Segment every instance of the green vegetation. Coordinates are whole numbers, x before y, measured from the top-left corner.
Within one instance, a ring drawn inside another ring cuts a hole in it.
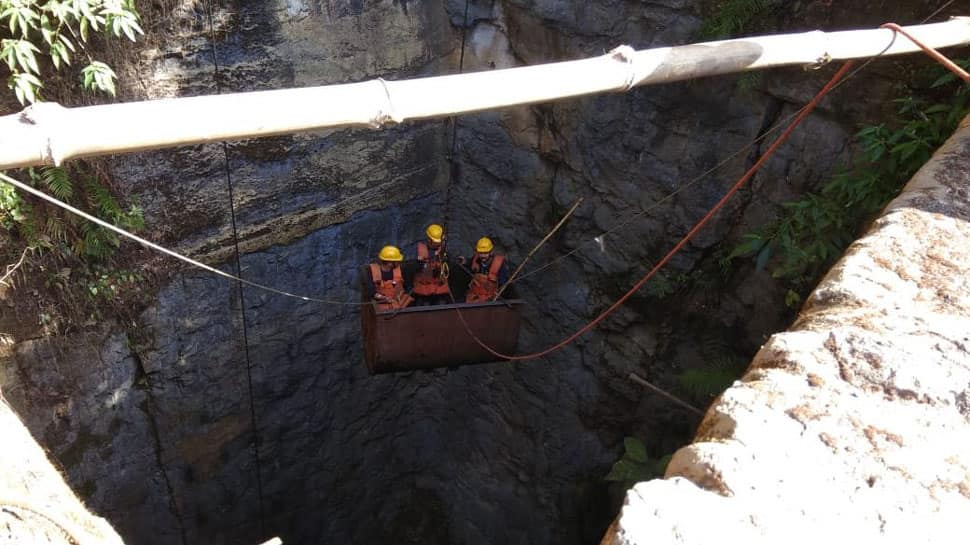
[[[757,34],[768,29],[770,19],[765,18],[780,4],[780,0],[714,0],[705,7],[706,14],[698,34],[698,39],[707,41],[733,38],[743,35]],[[742,95],[751,95],[764,82],[764,71],[756,71],[737,74],[735,86]]]
[[[952,133],[961,119],[970,111],[970,86],[964,85],[950,72],[934,77],[919,96],[912,93],[895,101],[897,118],[891,122],[863,127],[854,137],[860,151],[851,165],[845,168],[817,192],[811,192],[796,200],[784,204],[781,217],[746,235],[726,258],[728,262],[739,257],[754,257],[757,269],[768,268],[773,276],[789,285],[785,303],[793,308],[801,302],[800,292],[808,287],[844,250],[855,237],[859,227],[879,212]],[[961,61],[962,67],[970,66],[970,61]]]
[[[58,333],[71,326],[99,319],[104,307],[121,316],[131,312],[131,299],[141,292],[141,275],[128,272],[124,257],[114,257],[120,243],[117,235],[42,201],[17,192],[13,187],[0,182],[0,259],[8,263],[0,280],[0,287],[30,289],[33,299],[14,299],[16,314],[37,310],[38,324],[48,333]],[[133,0],[0,0],[0,70],[12,94],[22,106],[45,100],[57,100],[69,104],[81,101],[82,93],[114,97],[117,77],[106,56],[110,40],[134,41],[143,34]],[[18,170],[14,176],[64,202],[87,211],[126,230],[136,231],[145,227],[141,208],[122,205],[108,177],[97,161],[72,161],[68,166]]]
[[[779,3],[778,0],[720,0],[713,3],[710,7],[711,12],[704,20],[700,33],[703,39],[715,40],[737,36],[757,26],[756,22],[772,8]]]
[[[141,274],[126,270],[119,271],[102,269],[94,272],[98,273],[92,277],[87,286],[88,292],[92,297],[97,297],[110,298],[117,295],[122,289],[134,287],[137,290],[136,284],[144,279]]]
[[[708,332],[697,339],[699,350],[706,364],[702,367],[685,370],[677,377],[682,389],[697,401],[706,404],[715,396],[720,394],[736,380],[743,372],[747,365],[749,359],[734,352],[731,344],[722,333]]]
[[[637,482],[649,480],[663,475],[670,460],[671,454],[658,459],[652,459],[648,456],[646,447],[642,441],[633,437],[625,437],[624,442],[624,454],[612,467],[605,480],[624,484],[624,488],[628,488]]]
[[[712,361],[702,368],[686,370],[678,376],[681,387],[693,397],[708,402],[714,397],[720,394],[730,386],[740,376],[744,369],[744,364],[734,359],[725,357]]]
[[[680,272],[666,273],[662,271],[658,271],[645,285],[646,294],[650,297],[661,300],[680,291],[711,288],[717,279],[711,276],[717,272],[699,269],[695,269],[688,272]]]
[[[115,95],[115,72],[105,63],[94,59],[88,46],[92,40],[91,31],[103,33],[107,37],[119,38],[123,36],[134,42],[137,35],[143,34],[133,0],[49,0],[42,2],[31,0],[0,0],[0,25],[5,25],[8,32],[0,33],[0,56],[10,72],[7,83],[21,104],[32,103],[42,98],[42,72],[59,71],[71,66],[76,57],[84,57],[88,63],[79,71],[84,89]]]
[[[0,0],[0,56],[8,73],[7,86],[23,106],[45,99],[45,84],[64,93],[71,93],[80,86],[83,90],[115,96],[117,76],[108,64],[95,58],[94,51],[103,45],[99,40],[124,38],[133,41],[143,33],[132,0]],[[57,259],[70,258],[94,262],[102,261],[113,254],[119,243],[115,234],[34,198],[21,195],[11,186],[0,184],[0,236],[9,240],[8,251],[16,247],[27,248],[28,264],[52,253]],[[45,167],[21,171],[17,177],[63,201],[92,213],[124,229],[139,230],[145,225],[139,207],[121,207],[105,176],[99,176],[91,162],[75,161],[68,167]],[[79,58],[85,61],[83,66],[75,70],[74,65]],[[23,252],[19,250],[2,258],[15,258]],[[64,84],[73,74],[78,84]]]
[[[682,285],[678,274],[672,280],[671,276],[659,270],[651,279],[647,281],[645,287],[647,295],[656,299],[663,299],[676,292]]]
[[[116,234],[43,202],[29,202],[12,187],[6,184],[0,184],[0,226],[10,238],[20,241],[28,247],[53,250],[83,258],[102,259],[112,254],[120,243]],[[122,208],[111,191],[89,174],[58,167],[44,167],[40,169],[27,169],[28,181],[33,186],[44,190],[60,200],[94,211],[99,216],[127,230],[138,230],[144,227],[143,216],[140,208],[133,206],[126,210]],[[80,188],[72,179],[82,181]]]

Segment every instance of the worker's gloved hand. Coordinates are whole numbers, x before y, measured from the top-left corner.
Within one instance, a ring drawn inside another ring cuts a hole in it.
[[[465,265],[466,263],[466,258],[463,256],[458,256],[456,260],[460,265]]]

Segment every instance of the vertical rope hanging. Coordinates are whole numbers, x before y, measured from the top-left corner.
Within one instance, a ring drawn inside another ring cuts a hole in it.
[[[252,374],[252,364],[249,349],[248,331],[243,284],[241,281],[236,281],[243,337],[243,345],[246,368],[246,373],[250,410],[250,416],[252,432],[252,445],[256,477],[258,508],[259,515],[258,519],[260,535],[265,534],[265,517],[259,446],[259,430],[255,404]],[[228,147],[226,141],[221,142],[224,158],[224,168],[228,191],[231,225],[234,248],[234,258],[237,278],[242,278],[241,262],[236,218],[234,204],[234,194],[231,173]],[[215,81],[217,94],[221,94],[220,69],[216,47],[211,0],[205,4],[208,22]]]
[[[457,144],[457,128],[458,116],[453,116],[449,119],[452,126],[451,142],[451,146],[449,158],[449,175],[448,182],[446,186],[443,219],[442,225],[445,227],[445,235],[448,236],[450,227],[451,195],[451,190],[452,186],[459,175],[458,161],[456,156]],[[465,0],[461,37],[461,41],[459,63],[459,74],[463,73],[463,66],[466,44],[466,38],[468,22],[469,0]]]

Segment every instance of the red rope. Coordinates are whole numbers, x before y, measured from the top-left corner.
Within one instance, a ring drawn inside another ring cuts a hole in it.
[[[903,35],[919,47],[932,58],[937,61],[964,81],[970,84],[970,74],[948,58],[933,48],[924,44],[895,23],[885,23],[879,28],[886,28]]]
[[[790,135],[793,131],[847,72],[853,63],[849,60],[801,111],[778,138],[774,141],[760,158],[672,249],[626,293],[592,321],[571,335],[554,345],[541,351],[522,355],[509,355],[500,353],[483,342],[471,329],[458,308],[455,309],[465,329],[477,344],[495,357],[513,361],[521,361],[535,359],[545,356],[568,345],[594,327],[623,304],[635,293],[693,238],[696,234],[755,173]]]

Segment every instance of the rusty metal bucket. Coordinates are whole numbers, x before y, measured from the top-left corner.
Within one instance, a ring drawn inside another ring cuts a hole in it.
[[[471,338],[455,311],[460,310],[469,328],[486,344],[499,352],[515,353],[521,321],[520,311],[523,301],[516,299],[502,299],[495,302],[468,304],[464,303],[404,308],[398,311],[377,311],[374,305],[363,305],[361,309],[362,332],[365,361],[371,374],[396,372],[483,363],[497,360]],[[470,276],[458,267],[453,267],[449,282],[456,300],[463,301]],[[362,302],[370,301],[365,275],[370,274],[364,266],[361,278]],[[404,275],[413,274],[416,265],[408,263],[404,268]]]

